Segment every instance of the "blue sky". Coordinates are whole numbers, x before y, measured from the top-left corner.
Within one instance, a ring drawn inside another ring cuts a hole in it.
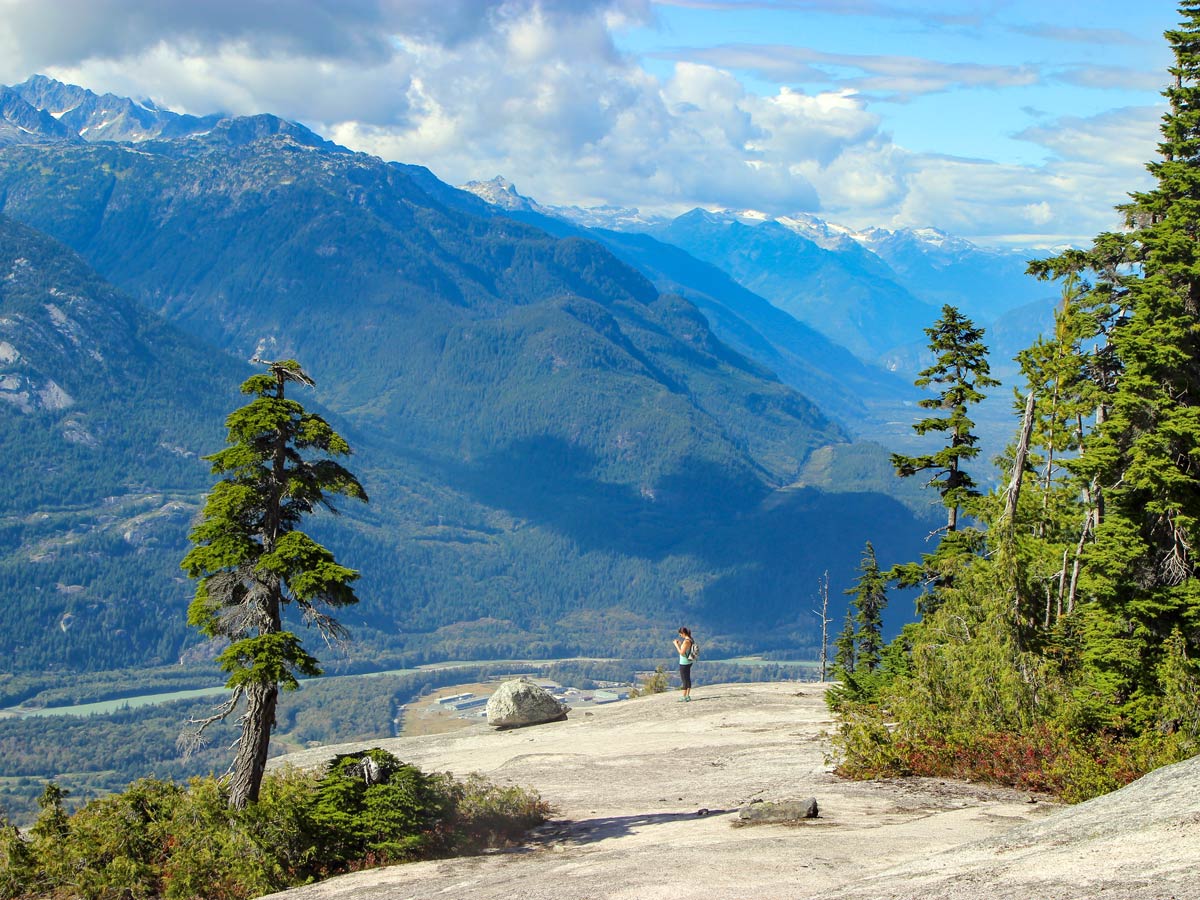
[[[914,151],[1032,163],[1045,161],[1046,149],[1015,137],[1024,129],[1054,115],[1092,116],[1114,107],[1154,104],[1171,57],[1161,34],[1174,10],[1165,4],[1060,2],[1052,3],[964,4],[940,7],[943,22],[919,13],[921,5],[893,6],[869,3],[680,2],[659,4],[656,26],[633,29],[620,36],[619,45],[641,58],[646,68],[665,79],[673,59],[700,59],[731,68],[751,91],[773,94],[781,82],[812,92],[849,87],[863,92],[897,142]],[[773,58],[775,71],[744,62],[745,58]],[[906,89],[889,70],[903,69],[914,83]],[[1105,85],[1102,89],[1084,86],[1090,81]],[[964,119],[979,127],[962,128]]]
[[[696,206],[814,214],[854,227],[934,226],[986,244],[1034,248],[1081,242],[1119,224],[1111,207],[1148,183],[1143,164],[1154,156],[1169,54],[1161,34],[1178,20],[1173,4],[1162,2],[891,0],[502,0],[0,0],[0,82],[13,83],[39,71],[97,90],[144,97],[187,112],[271,112],[297,120],[352,148],[427,167],[451,184],[503,175],[543,204],[618,205],[671,215]]]

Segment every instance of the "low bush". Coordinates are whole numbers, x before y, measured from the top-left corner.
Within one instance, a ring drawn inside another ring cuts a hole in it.
[[[27,836],[0,820],[0,900],[57,900],[69,897],[90,900],[243,900],[344,872],[403,861],[465,854],[512,842],[546,818],[549,807],[534,793],[515,787],[498,787],[476,776],[461,781],[444,774],[429,775],[379,749],[337,757],[323,774],[286,770],[266,776],[257,803],[231,810],[224,784],[215,778],[193,779],[187,786],[149,778],[131,784],[125,792],[91,801],[69,816],[63,808],[65,792],[50,784],[43,795],[41,815]]]
[[[1189,754],[1171,735],[1153,734],[1130,738],[1105,733],[1091,734],[1053,723],[1036,724],[1024,729],[981,733],[916,731],[912,726],[897,729],[886,724],[879,706],[845,706],[834,742],[839,761],[836,774],[857,779],[911,775],[971,780],[1053,795],[1070,804],[1107,793],[1131,782],[1159,766],[1175,762]]]

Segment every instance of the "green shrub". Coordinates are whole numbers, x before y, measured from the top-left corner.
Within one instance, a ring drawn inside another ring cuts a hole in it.
[[[1095,734],[1079,731],[1058,723],[1039,723],[1020,730],[999,730],[975,732],[966,729],[943,731],[906,724],[902,727],[888,727],[879,706],[845,705],[833,743],[840,762],[835,771],[840,775],[856,779],[912,775],[970,780],[1051,794],[1068,803],[1080,802],[1124,786],[1157,767],[1185,758],[1190,744],[1176,735],[1150,734],[1134,739],[1106,733]]]
[[[312,880],[314,868],[319,865],[319,849],[310,815],[316,776],[288,770],[265,777],[258,802],[237,810],[228,807],[228,794],[222,783],[213,778],[193,779],[172,824],[172,851],[163,868],[164,896],[173,900],[201,897],[211,900],[234,900],[269,893]]]
[[[339,873],[389,863],[467,853],[512,842],[545,819],[549,809],[536,794],[514,787],[497,787],[475,775],[461,782],[446,774],[428,775],[379,749],[336,757],[324,774],[289,770],[270,773],[263,781],[259,802],[231,810],[224,784],[213,777],[193,779],[187,786],[148,778],[131,784],[125,792],[89,802],[70,816],[64,810],[65,791],[50,783],[43,792],[41,815],[27,838],[5,820],[0,820],[0,900],[70,897],[85,900],[246,900]]]
[[[0,815],[0,900],[12,900],[37,890],[41,885],[35,857],[28,843],[21,836],[17,828]]]
[[[630,697],[646,696],[666,692],[670,686],[669,677],[662,665],[657,665],[653,673],[644,677],[639,687],[634,687],[630,692]]]
[[[454,797],[454,814],[452,823],[456,852],[463,854],[475,852],[483,848],[509,845],[520,840],[528,830],[546,821],[551,811],[549,806],[538,794],[519,787],[499,787],[475,773],[458,782],[443,774],[444,785],[442,790]]]
[[[445,850],[444,832],[451,799],[439,787],[439,782],[382,750],[373,749],[364,753],[338,755],[318,784],[313,809],[313,821],[329,859],[344,864],[370,856],[382,863],[406,861]]]
[[[878,707],[870,704],[842,703],[839,724],[832,740],[835,752],[841,760],[835,772],[844,777],[862,779],[893,776],[907,774],[907,768]]]

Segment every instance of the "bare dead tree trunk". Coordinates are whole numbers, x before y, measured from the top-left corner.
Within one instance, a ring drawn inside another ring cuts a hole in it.
[[[1067,597],[1067,614],[1070,615],[1074,609],[1079,575],[1081,566],[1081,555],[1088,536],[1099,522],[1099,511],[1096,506],[1089,510],[1081,532],[1080,538],[1076,546],[1069,591]]]
[[[1062,616],[1063,601],[1066,589],[1067,581],[1067,568],[1070,557],[1070,553],[1069,549],[1064,549],[1061,569],[1059,575],[1059,587],[1056,606],[1055,617],[1056,623]],[[1049,627],[1049,610],[1047,613],[1047,627]],[[1074,577],[1072,577],[1072,584],[1074,584]]]
[[[1022,429],[1015,455],[1011,479],[1006,491],[1005,518],[1010,529],[1013,527],[1024,473],[1027,461],[1032,431],[1036,401],[1034,392],[1030,390],[1027,399],[1022,424]]]
[[[823,576],[823,581],[818,581],[818,589],[819,595],[822,599],[822,604],[820,612],[813,610],[814,614],[818,615],[821,621],[822,632],[820,659],[820,682],[824,683],[827,678],[828,644],[828,626],[830,621],[828,616],[829,586],[828,571],[826,570]]]

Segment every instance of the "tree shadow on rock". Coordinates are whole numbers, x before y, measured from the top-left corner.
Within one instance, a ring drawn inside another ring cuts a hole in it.
[[[568,824],[569,839],[572,843],[587,844],[629,835],[651,826],[691,820],[696,820],[735,813],[737,809],[698,809],[690,812],[648,813],[622,816],[600,817],[573,821]]]

